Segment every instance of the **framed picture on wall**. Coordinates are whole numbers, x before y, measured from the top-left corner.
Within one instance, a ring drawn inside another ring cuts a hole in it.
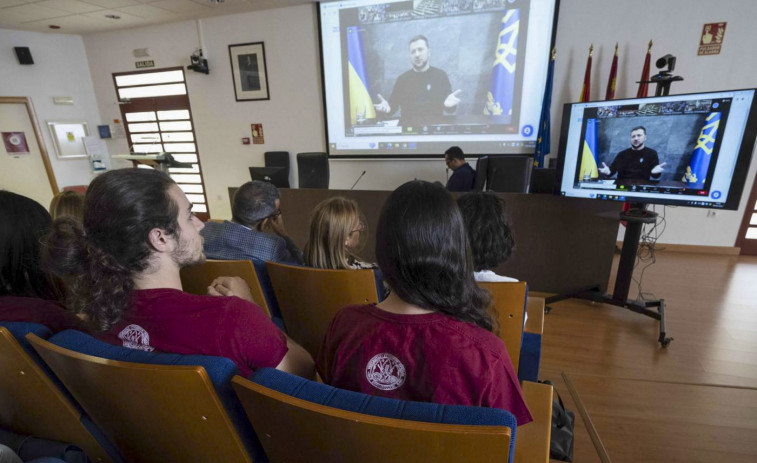
[[[84,144],[84,137],[89,135],[88,127],[86,122],[60,121],[49,121],[48,124],[53,142],[53,146],[57,156],[60,159],[83,158],[88,156]]]
[[[270,100],[267,78],[267,71],[265,57],[264,42],[254,42],[256,43],[237,44],[229,45],[229,50],[236,101]]]

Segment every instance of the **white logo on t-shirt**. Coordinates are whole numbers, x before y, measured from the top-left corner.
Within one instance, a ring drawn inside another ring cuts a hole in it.
[[[124,347],[150,352],[154,350],[150,345],[149,333],[139,325],[133,324],[127,326],[118,334],[118,338],[122,340]]]
[[[391,354],[386,353],[382,353],[374,356],[368,363],[366,369],[366,377],[370,384],[378,389],[387,391],[397,389],[403,385],[406,377],[406,373],[405,368],[398,358]]]

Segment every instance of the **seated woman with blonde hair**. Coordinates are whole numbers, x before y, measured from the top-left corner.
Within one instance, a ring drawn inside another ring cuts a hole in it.
[[[375,268],[375,264],[367,263],[360,260],[356,254],[361,248],[365,241],[366,230],[365,221],[356,202],[343,197],[334,197],[323,201],[316,206],[311,217],[309,238],[304,250],[304,256],[306,265],[316,268],[327,269],[368,269]]]
[[[81,194],[74,191],[63,191],[54,196],[50,204],[49,210],[53,221],[63,216],[69,216],[81,223],[83,219],[84,195]]]

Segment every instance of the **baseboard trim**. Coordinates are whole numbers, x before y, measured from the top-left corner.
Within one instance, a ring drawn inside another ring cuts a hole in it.
[[[740,255],[740,247],[718,246],[688,245],[664,243],[657,243],[655,246],[658,252],[664,251],[677,252],[697,253],[704,254],[729,255]],[[617,241],[618,248],[622,248],[623,242],[621,241]]]

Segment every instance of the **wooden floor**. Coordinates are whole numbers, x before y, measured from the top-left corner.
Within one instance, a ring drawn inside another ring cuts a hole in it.
[[[656,320],[621,308],[574,299],[553,304],[551,312],[545,317],[541,377],[552,381],[569,409],[576,413],[575,462],[757,462],[757,258],[657,251],[656,262],[644,272],[642,291],[648,299],[653,295],[666,301],[667,335],[675,338],[668,348],[662,348],[657,341],[659,327]],[[633,299],[639,293],[635,284],[630,291]]]

